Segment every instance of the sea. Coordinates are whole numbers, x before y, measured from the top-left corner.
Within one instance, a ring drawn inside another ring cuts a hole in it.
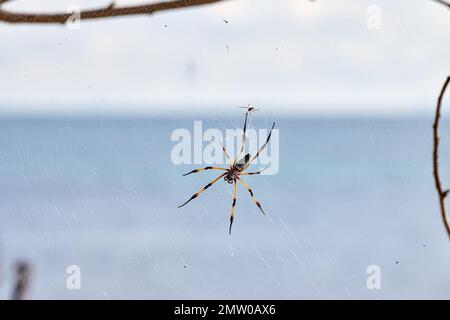
[[[263,215],[255,205],[246,189],[239,185],[232,234],[228,232],[234,186],[221,179],[184,208],[177,207],[221,172],[209,170],[186,176],[182,174],[204,164],[178,164],[173,161],[173,132],[178,129],[194,130],[194,121],[202,121],[203,130],[215,128],[221,131],[242,127],[242,117],[175,114],[171,116],[0,116],[0,299],[10,299],[15,277],[15,267],[20,260],[28,262],[32,269],[28,298],[33,299],[381,299],[450,299],[450,241],[442,222],[432,172],[432,115],[410,116],[341,116],[331,117],[309,116],[255,115],[249,126],[253,128],[269,128],[274,120],[278,131],[278,170],[275,174],[244,177],[267,214]],[[450,121],[442,122],[441,168],[444,187],[450,187]]]

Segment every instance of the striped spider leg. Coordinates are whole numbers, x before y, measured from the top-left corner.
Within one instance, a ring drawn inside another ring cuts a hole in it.
[[[192,200],[196,198],[202,193],[218,181],[218,180],[228,174],[225,172],[217,177],[193,195],[184,203],[178,206],[178,208],[181,208]]]

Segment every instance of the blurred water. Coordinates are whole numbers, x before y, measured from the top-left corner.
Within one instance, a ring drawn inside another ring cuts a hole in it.
[[[221,181],[181,210],[176,207],[215,176],[213,171],[182,177],[192,166],[172,164],[170,133],[176,128],[192,128],[194,119],[63,119],[4,118],[0,121],[0,228],[3,252],[4,279],[11,279],[13,262],[24,257],[33,263],[34,273],[31,297],[36,298],[284,298],[450,298],[450,245],[441,222],[432,178],[431,155],[431,122],[430,118],[386,119],[276,119],[280,132],[280,172],[274,176],[255,176],[246,178],[270,216],[261,215],[246,191],[240,188],[232,237],[227,234],[233,186]],[[66,267],[73,264],[81,266],[82,290],[72,291],[66,288]],[[380,265],[382,290],[368,290],[366,286],[368,265]],[[209,116],[204,119],[203,127],[233,128],[241,122]],[[448,139],[450,124],[445,123],[442,158],[450,159]],[[9,297],[11,280],[5,280],[0,288],[2,298]],[[260,115],[254,122],[255,127],[267,128],[272,119],[263,120]],[[446,180],[450,185],[450,177],[442,160]]]

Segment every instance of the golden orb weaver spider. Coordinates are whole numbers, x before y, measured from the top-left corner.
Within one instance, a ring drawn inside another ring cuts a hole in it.
[[[242,146],[236,158],[232,161],[225,147],[221,144],[223,152],[231,163],[229,168],[225,168],[209,166],[202,168],[195,169],[183,175],[184,176],[207,170],[215,170],[224,171],[224,172],[202,188],[184,203],[178,206],[179,209],[196,198],[202,193],[222,178],[230,184],[234,184],[233,200],[232,204],[229,229],[229,233],[231,236],[231,230],[234,218],[235,205],[236,205],[237,187],[238,181],[247,189],[256,205],[265,216],[266,214],[262,208],[260,202],[255,198],[252,190],[247,183],[242,180],[241,176],[248,175],[257,175],[264,171],[267,168],[254,172],[247,172],[246,170],[255,159],[257,159],[260,154],[265,148],[269,142],[275,125],[275,122],[274,122],[264,143],[252,158],[250,154],[246,154],[241,160],[240,158],[245,148],[247,124],[249,113],[258,110],[250,105],[246,107],[246,109],[242,140]]]

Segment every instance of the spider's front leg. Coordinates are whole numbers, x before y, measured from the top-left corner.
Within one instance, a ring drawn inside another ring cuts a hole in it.
[[[232,206],[230,220],[229,233],[231,236],[231,231],[234,218],[234,214],[236,201],[237,189],[237,182],[235,178],[234,183],[234,190]]]
[[[191,197],[191,198],[181,205],[178,206],[178,208],[182,207],[188,203],[192,200],[196,198],[203,192],[215,183],[220,179],[226,175],[228,173],[223,173],[208,184],[192,196]]]
[[[199,172],[207,170],[221,170],[226,171],[227,169],[219,167],[215,167],[209,166],[207,167],[195,169],[187,173],[183,174],[183,176],[186,176],[190,174]]]
[[[238,178],[238,179],[249,192],[254,202],[264,215],[266,215],[266,214],[262,208],[260,203],[254,196],[252,189],[249,187],[247,183],[245,183],[242,179]]]

